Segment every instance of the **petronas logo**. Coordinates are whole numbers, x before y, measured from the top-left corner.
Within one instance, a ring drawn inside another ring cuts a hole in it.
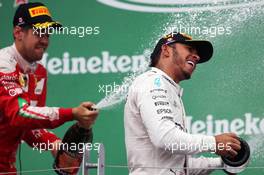
[[[257,6],[262,5],[264,4],[264,0],[197,0],[193,1],[187,0],[96,0],[101,3],[112,7],[122,9],[124,10],[135,11],[153,13],[160,13],[183,12],[206,11],[215,10],[220,10],[238,8]]]

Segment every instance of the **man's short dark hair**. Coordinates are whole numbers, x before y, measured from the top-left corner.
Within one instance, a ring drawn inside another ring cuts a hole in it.
[[[163,44],[163,41],[160,41],[164,39],[162,37],[158,42],[153,51],[151,54],[150,58],[150,62],[149,66],[151,67],[155,67],[159,60],[161,53],[161,48]]]

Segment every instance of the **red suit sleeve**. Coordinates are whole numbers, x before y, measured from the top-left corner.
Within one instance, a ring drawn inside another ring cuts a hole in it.
[[[72,110],[71,108],[43,107],[38,107],[30,106],[30,101],[28,95],[28,93],[24,91],[19,80],[20,76],[19,72],[16,71],[11,73],[4,73],[0,72],[0,109],[4,120],[12,126],[19,128],[33,130],[31,129],[35,129],[50,128],[50,129],[55,128],[61,125],[65,122],[73,119]]]
[[[48,149],[48,146],[52,146],[50,144],[58,140],[60,140],[60,138],[59,138],[53,133],[52,132],[45,129],[38,129],[34,130],[30,130],[24,133],[23,138],[22,138],[26,143],[32,147],[34,147],[41,148],[39,147],[43,144],[46,144],[45,148]]]

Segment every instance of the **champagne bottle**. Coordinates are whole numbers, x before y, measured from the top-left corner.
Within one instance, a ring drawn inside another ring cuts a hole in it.
[[[222,159],[224,164],[224,171],[228,173],[238,174],[239,173],[245,170],[247,165],[249,164],[250,158],[250,147],[248,143],[244,140],[241,138],[239,138],[241,148],[238,152],[238,154],[234,157],[230,158],[230,157],[221,156]]]
[[[76,175],[82,162],[82,160],[84,148],[85,143],[92,143],[93,136],[92,129],[86,129],[81,127],[76,123],[69,128],[65,134],[61,144],[60,145],[58,152],[56,156],[55,161],[53,165],[55,172],[59,175]]]

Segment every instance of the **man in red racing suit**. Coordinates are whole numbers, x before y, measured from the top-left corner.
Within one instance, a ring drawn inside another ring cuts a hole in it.
[[[0,139],[0,173],[5,172],[12,172],[16,175],[16,169],[15,165],[16,157],[16,152],[21,141],[23,140],[32,147],[38,146],[42,143],[48,143],[60,142],[60,139],[52,133],[46,130],[58,127],[59,126],[68,121],[77,120],[82,127],[89,128],[94,122],[99,111],[91,111],[87,109],[93,105],[91,102],[83,102],[80,106],[73,108],[68,108],[46,107],[45,104],[46,99],[47,71],[42,65],[37,62],[41,59],[44,52],[48,45],[48,35],[40,36],[34,35],[32,28],[26,28],[21,24],[26,24],[26,22],[32,22],[32,19],[37,20],[42,19],[43,15],[45,20],[53,24],[45,6],[40,3],[29,3],[20,6],[17,11],[14,18],[14,34],[15,42],[13,45],[0,50]],[[38,19],[34,16],[28,19],[22,15],[28,10],[36,8],[43,8],[39,12],[45,14],[38,14]],[[20,18],[25,21],[21,23]],[[24,17],[19,17],[20,14]]]

